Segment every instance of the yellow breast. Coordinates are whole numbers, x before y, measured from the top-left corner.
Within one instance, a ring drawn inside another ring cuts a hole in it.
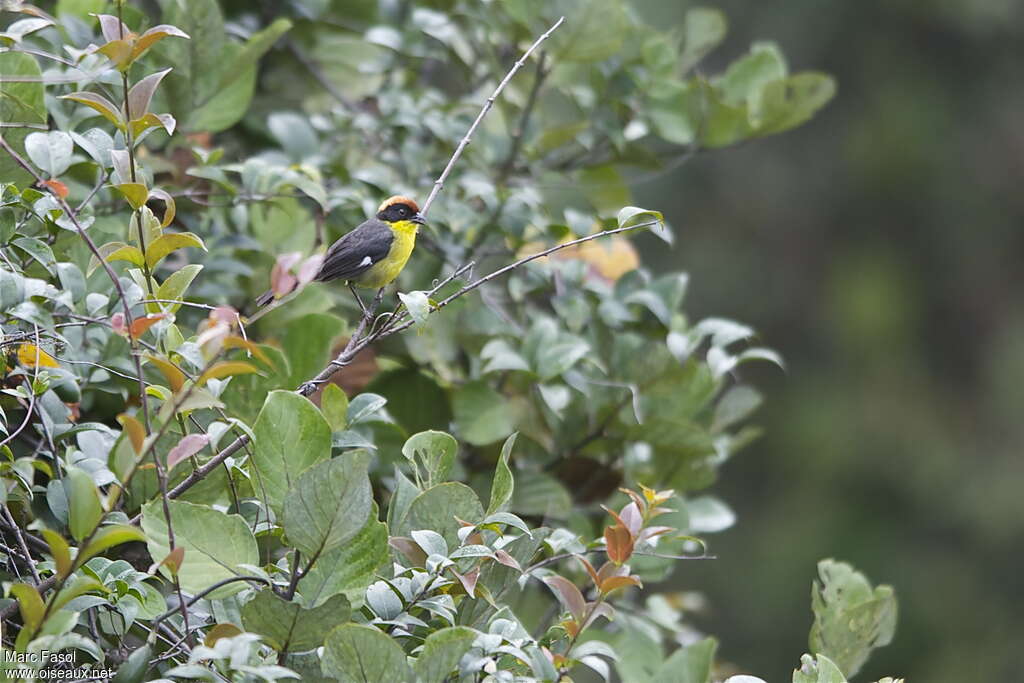
[[[393,281],[405,266],[414,248],[418,225],[410,221],[400,221],[390,224],[394,237],[388,255],[355,279],[354,283],[362,287],[375,289],[385,286]]]

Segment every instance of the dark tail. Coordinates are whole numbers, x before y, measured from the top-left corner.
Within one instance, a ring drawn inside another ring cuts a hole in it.
[[[272,290],[268,290],[261,295],[256,299],[256,303],[257,307],[261,307],[265,306],[270,303],[274,300],[274,294]]]

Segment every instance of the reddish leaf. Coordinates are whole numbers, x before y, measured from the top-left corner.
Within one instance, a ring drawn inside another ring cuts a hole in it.
[[[609,578],[599,585],[600,593],[605,596],[618,589],[630,586],[635,586],[639,587],[643,585],[637,576],[615,576]]]
[[[144,427],[135,417],[125,414],[119,414],[117,419],[127,433],[136,454],[140,454],[143,449],[146,435]]]
[[[626,528],[620,525],[606,527],[604,534],[607,548],[606,549],[609,559],[617,564],[621,564],[628,561],[632,554],[634,546],[632,536]]]
[[[234,325],[238,323],[239,317],[237,310],[230,306],[221,305],[214,308],[210,313],[209,318],[215,322],[230,325]]]
[[[390,546],[394,548],[404,555],[414,567],[424,567],[427,559],[427,556],[420,546],[411,539],[406,537],[396,537],[389,538],[388,542]]]
[[[585,610],[585,600],[582,594],[575,584],[561,576],[557,575],[552,575],[545,578],[544,581],[554,592],[563,606],[574,618],[578,622],[582,621]]]
[[[304,285],[312,282],[319,271],[324,259],[324,255],[320,254],[316,254],[307,258],[301,265],[298,272],[298,283]]]
[[[115,333],[126,336],[128,331],[125,322],[125,317],[123,313],[119,312],[111,315],[111,326]]]
[[[161,566],[167,566],[172,575],[176,576],[183,562],[185,551],[184,546],[178,546],[171,550],[164,559],[150,567],[149,573],[152,574]]]
[[[590,611],[585,623],[581,626],[585,628],[591,624],[598,618],[603,616],[610,621],[614,619],[614,609],[607,602],[602,602],[598,604],[590,603],[589,602],[588,607]]]
[[[476,597],[475,592],[477,582],[481,571],[476,567],[462,575],[453,569],[451,571],[461,583],[466,592],[471,598]]]
[[[143,317],[136,318],[130,326],[129,333],[131,337],[137,339],[147,330],[162,319],[168,316],[160,312],[159,314],[150,314]]]
[[[224,338],[223,343],[223,348],[228,349],[242,348],[258,358],[264,363],[270,367],[274,367],[270,359],[262,349],[256,344],[248,340],[236,335],[232,335]]]
[[[209,442],[209,436],[205,434],[188,434],[181,439],[176,446],[171,449],[167,456],[167,468],[169,472],[177,463],[194,455],[203,449]]]
[[[68,195],[68,187],[62,182],[55,179],[41,181],[41,184],[45,186],[56,196],[61,199],[65,199]]]
[[[105,40],[111,41],[129,37],[131,33],[127,26],[115,16],[107,14],[98,14],[96,16],[100,23],[101,31]]]
[[[176,393],[181,390],[186,380],[186,376],[178,367],[166,360],[150,354],[146,354],[146,358],[158,368],[167,380],[172,392]]]
[[[302,255],[298,252],[290,252],[279,255],[271,272],[271,288],[277,298],[288,294],[295,289],[298,283],[298,279],[290,272],[291,268],[299,262]]]
[[[640,507],[633,501],[622,508],[619,515],[622,521],[633,537],[636,537],[643,525],[643,518]]]
[[[592,564],[582,555],[578,555],[577,558],[583,565],[596,587],[600,585],[600,580],[597,573],[594,568]]]
[[[521,566],[518,561],[504,550],[499,549],[494,551],[494,556],[497,561],[502,564],[521,572],[523,571]]]

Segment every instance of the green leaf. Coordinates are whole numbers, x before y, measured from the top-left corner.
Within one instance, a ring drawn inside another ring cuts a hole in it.
[[[459,660],[470,648],[479,634],[476,630],[463,626],[456,626],[440,629],[430,634],[424,642],[423,647],[413,666],[417,678],[424,683],[444,683],[453,673],[457,675]]]
[[[630,33],[631,26],[623,3],[616,0],[555,0],[554,4],[554,16],[563,15],[567,18],[566,24],[553,34],[550,41],[555,63],[564,61],[577,62],[593,62],[606,59],[619,52]]]
[[[95,591],[103,593],[107,593],[111,590],[102,583],[95,579],[81,574],[76,574],[67,581],[59,592],[52,599],[50,607],[51,614],[58,611],[75,598],[88,592]]]
[[[458,432],[462,439],[473,445],[485,445],[507,437],[514,431],[516,424],[515,417],[510,410],[506,398],[498,393],[483,381],[474,381],[459,387],[455,392],[453,398],[453,409]]]
[[[315,464],[328,459],[331,453],[331,429],[318,409],[308,399],[288,391],[278,390],[270,393],[254,425],[255,440],[253,456],[250,462],[253,478],[252,484],[257,498],[261,499],[280,515],[288,492],[294,486],[302,472]]]
[[[44,98],[44,91],[39,64],[36,58],[26,53],[14,51],[0,52],[0,74],[26,78],[26,82],[15,82],[14,80],[0,79],[0,120],[6,124],[21,123],[38,125],[47,123],[47,111]],[[33,181],[32,176],[17,164],[10,155],[3,153],[0,157],[0,178],[5,182],[11,182],[23,187],[29,186]],[[6,142],[17,151],[24,149],[24,141],[30,132],[29,128],[11,126],[3,129],[3,135]]]
[[[80,550],[76,559],[79,565],[83,564],[93,557],[114,546],[129,542],[143,542],[147,540],[146,536],[138,527],[122,524],[103,526],[93,537],[87,546]]]
[[[20,237],[13,240],[12,243],[22,249],[45,268],[52,274],[54,273],[55,262],[55,258],[49,245],[39,239],[32,237]]]
[[[122,116],[117,106],[109,100],[102,96],[91,92],[78,92],[67,95],[61,96],[60,99],[68,99],[85,105],[97,111],[120,130],[124,131],[126,126]]]
[[[112,185],[116,190],[125,197],[133,210],[137,210],[145,204],[148,197],[149,191],[145,184],[137,182],[125,182]]]
[[[815,658],[808,654],[804,654],[801,658],[801,667],[793,672],[792,683],[848,683],[839,667],[827,657],[820,654]]]
[[[17,600],[24,624],[30,633],[34,634],[41,624],[45,610],[45,606],[36,588],[32,585],[21,583],[16,583],[10,586],[9,591]]]
[[[42,529],[41,534],[49,546],[57,571],[58,577],[66,577],[70,574],[72,567],[72,561],[70,555],[70,547],[66,540],[58,533],[49,529]]]
[[[768,83],[782,79],[786,76],[787,70],[784,58],[776,45],[768,43],[755,43],[749,54],[733,62],[728,68],[723,76],[715,81],[715,85],[725,103],[734,106],[741,105],[753,100]]]
[[[290,386],[297,386],[319,372],[330,359],[332,343],[346,328],[345,322],[337,316],[324,313],[313,313],[289,321],[283,335],[282,346],[288,359],[291,370],[289,380]]]
[[[364,451],[350,451],[330,460],[311,467],[302,474],[289,492],[283,506],[283,525],[288,542],[303,553],[306,558],[318,557],[351,539],[364,527],[369,517],[373,498],[367,471],[368,454]]]
[[[429,529],[441,534],[450,547],[458,547],[457,531],[460,527],[459,519],[474,524],[480,522],[485,516],[484,510],[475,492],[464,484],[457,482],[448,482],[433,487],[418,495],[410,504],[408,512],[395,533],[401,536],[409,536],[413,530]]]
[[[377,506],[373,503],[369,518],[363,528],[346,543],[322,555],[298,583],[298,591],[304,599],[306,606],[320,605],[331,596],[341,593],[345,594],[351,604],[357,607],[362,605],[366,588],[375,580],[375,575],[390,562],[387,525],[379,521]]]
[[[704,115],[703,111],[704,95],[699,85],[692,81],[685,84],[670,81],[648,95],[648,114],[654,130],[659,136],[670,142],[681,145],[689,145],[693,143],[701,126]]]
[[[141,266],[144,262],[144,257],[142,252],[137,247],[129,245],[118,246],[105,257],[108,262],[120,260],[129,262],[135,265]]]
[[[422,291],[415,291],[407,293],[398,292],[398,297],[409,312],[414,322],[418,325],[424,323],[427,319],[430,313],[430,303],[426,292]]]
[[[157,299],[178,301],[182,300],[190,284],[204,267],[200,264],[189,264],[175,271],[164,280],[157,289],[156,294]],[[147,304],[147,312],[157,312],[161,311],[176,312],[182,304],[165,304]]]
[[[24,141],[26,153],[35,165],[47,173],[51,178],[55,178],[63,174],[70,167],[74,144],[70,135],[62,131],[50,131],[45,133],[39,132],[29,134]]]
[[[814,114],[834,97],[837,88],[835,80],[826,74],[811,72],[806,72],[767,84],[763,89],[759,98],[751,109],[751,120],[756,129],[757,135],[776,134],[793,128],[809,120]]]
[[[601,216],[611,215],[621,207],[630,203],[631,195],[628,185],[619,171],[611,164],[582,169],[578,175],[580,189]]]
[[[190,232],[170,233],[164,234],[151,243],[147,245],[145,256],[146,262],[151,268],[156,266],[167,255],[179,249],[190,247],[198,248],[206,251],[206,246],[200,237]]]
[[[199,75],[200,84],[205,87],[220,80],[222,74],[230,82],[226,87],[213,90],[207,97],[198,99],[199,106],[193,110],[183,126],[190,131],[201,131],[220,132],[237,123],[248,110],[255,90],[256,76],[256,66],[249,66],[234,74],[230,74],[224,69],[217,69],[209,76]],[[239,59],[243,51],[242,46],[234,43],[227,43],[224,48],[220,58],[225,65]]]
[[[223,579],[249,573],[244,565],[258,565],[260,561],[256,541],[246,521],[238,515],[229,515],[210,507],[177,500],[169,500],[167,504],[172,518],[176,545],[184,548],[184,557],[177,574],[183,591],[194,594]],[[144,506],[142,512],[142,528],[147,538],[147,545],[151,558],[165,558],[170,552],[166,522],[163,513],[163,503],[159,498]],[[211,593],[208,599],[219,599],[233,595],[246,587],[245,582],[233,582]]]
[[[321,411],[333,431],[339,431],[344,429],[347,425],[347,420],[346,416],[348,407],[348,399],[346,394],[338,385],[331,383],[324,388],[321,394]]]
[[[672,234],[667,228],[665,224],[663,215],[660,211],[656,211],[633,206],[628,206],[621,209],[617,215],[617,223],[619,228],[640,223],[655,221],[655,223],[650,227],[651,231],[668,243],[672,244],[674,240]]]
[[[486,514],[490,515],[504,509],[513,494],[514,486],[514,479],[508,464],[512,449],[519,433],[514,433],[507,438],[502,447],[496,467],[494,478],[492,484],[489,503]]]
[[[698,7],[687,11],[684,22],[684,46],[680,64],[681,71],[685,73],[691,69],[723,40],[727,31],[727,22],[724,13],[718,9]]]
[[[389,527],[394,531],[401,529],[413,500],[423,491],[414,484],[400,471],[396,465],[394,474],[395,484],[390,498],[388,502],[388,511],[387,522]]]
[[[427,473],[427,487],[446,481],[452,469],[459,446],[453,436],[444,432],[430,430],[418,433],[409,438],[402,447],[402,454],[417,468],[416,458],[418,457]]]
[[[711,670],[717,645],[717,641],[713,638],[707,638],[696,643],[676,650],[662,665],[652,680],[652,683],[708,683],[711,679]]]
[[[99,523],[104,513],[98,490],[91,476],[85,471],[77,467],[70,467],[67,473],[67,486],[69,502],[69,528],[73,537],[80,542],[90,535]]]
[[[288,18],[278,18],[265,28],[253,34],[247,41],[231,62],[224,69],[218,84],[218,90],[223,90],[233,84],[246,69],[253,68],[257,62],[273,45],[281,36],[292,28],[293,24]]]
[[[149,112],[149,107],[154,93],[161,80],[172,70],[166,69],[147,76],[136,82],[130,89],[127,96],[128,110],[133,120],[140,119]]]
[[[325,638],[322,668],[325,674],[336,679],[341,683],[378,683],[382,681],[405,681],[413,679],[403,650],[393,639],[375,627],[352,624],[347,624],[334,628]]]
[[[285,600],[268,588],[256,593],[255,597],[241,607],[241,618],[246,631],[263,635],[271,646],[279,652],[291,651],[302,652],[318,648],[323,642],[326,634],[333,628],[348,621],[350,617],[350,605],[344,595],[335,595],[319,606],[307,610],[295,602]]]
[[[891,587],[884,585],[873,588],[864,575],[856,571],[848,564],[827,559],[818,563],[820,582],[815,580],[812,591],[812,608],[815,618],[809,637],[809,647],[813,653],[826,655],[848,676],[856,675],[867,659],[873,649],[890,644],[894,634],[897,614],[897,602]]]
[[[751,136],[754,130],[750,122],[746,104],[729,104],[723,100],[720,93],[709,83],[701,78],[697,80],[702,95],[705,109],[699,136],[700,142],[703,146],[713,148],[727,146],[743,140]]]
[[[151,646],[147,643],[132,652],[124,663],[119,667],[115,676],[111,679],[111,683],[142,683],[149,666],[149,661],[153,655]]]

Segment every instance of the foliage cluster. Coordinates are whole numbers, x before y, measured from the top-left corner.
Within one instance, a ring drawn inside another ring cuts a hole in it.
[[[725,20],[716,10],[694,9],[678,33],[643,26],[621,0],[383,5],[303,0],[238,9],[209,0],[164,0],[158,19],[128,3],[61,0],[50,13],[17,1],[1,38],[0,297],[7,368],[2,408],[3,548],[8,576],[4,619],[21,616],[3,644],[21,652],[76,650],[97,665],[118,667],[118,680],[556,680],[588,669],[605,679],[707,681],[730,672],[688,620],[688,595],[642,590],[707,552],[704,538],[733,524],[728,505],[706,493],[721,465],[757,434],[745,421],[762,399],[739,375],[747,361],[779,362],[773,351],[752,345],[752,329],[725,319],[690,320],[682,311],[686,274],[649,274],[624,233],[558,251],[439,306],[478,275],[547,246],[610,227],[647,226],[670,245],[674,234],[659,213],[630,207],[627,172],[658,169],[706,150],[781,132],[805,121],[833,95],[832,80],[821,73],[791,74],[777,46],[759,43],[713,78],[695,68],[725,35]],[[273,267],[304,285],[310,256],[371,211],[383,195],[426,188],[512,60],[562,14],[568,19],[505,91],[443,191],[391,312],[363,321],[344,288],[305,287],[252,325],[245,315]],[[810,649],[793,681],[842,681],[893,634],[895,602],[846,565],[824,562],[814,594]],[[411,327],[365,349],[333,382],[311,386],[345,338],[404,321]]]

